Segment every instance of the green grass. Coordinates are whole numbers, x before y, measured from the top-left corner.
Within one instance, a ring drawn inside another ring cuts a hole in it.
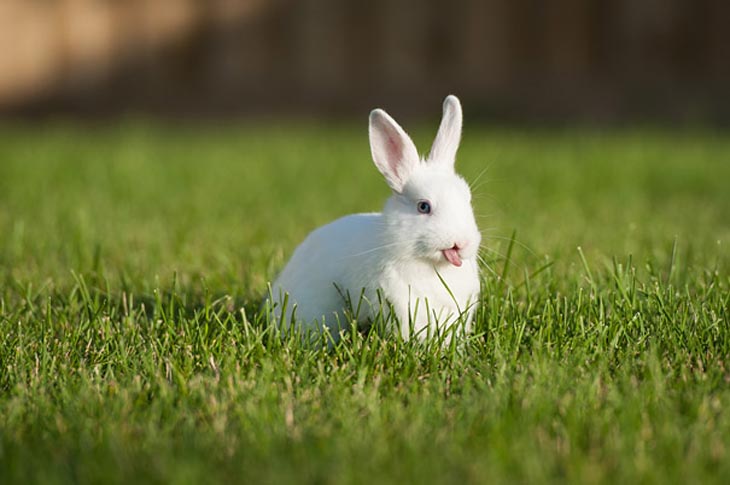
[[[329,352],[278,340],[257,314],[261,294],[298,242],[315,226],[349,212],[378,210],[389,192],[370,160],[365,126],[171,126],[128,122],[118,126],[0,126],[0,482],[227,483],[607,482],[726,483],[730,477],[730,189],[730,138],[726,134],[653,130],[525,132],[467,125],[457,167],[470,181],[480,176],[475,201],[488,250],[475,336],[459,350],[371,335],[351,335]],[[416,144],[426,152],[433,130],[415,129]]]

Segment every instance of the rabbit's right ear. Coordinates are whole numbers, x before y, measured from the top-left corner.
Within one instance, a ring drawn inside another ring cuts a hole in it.
[[[420,161],[418,153],[414,144],[410,138],[400,126],[384,111],[380,109],[375,109],[370,113],[369,122],[369,137],[372,156],[375,164],[386,180],[388,184],[395,192],[400,193],[413,170]]]
[[[429,163],[439,164],[453,169],[461,135],[462,125],[462,112],[461,105],[457,97],[453,95],[450,95],[445,98],[443,105],[443,115],[441,123],[428,158]]]

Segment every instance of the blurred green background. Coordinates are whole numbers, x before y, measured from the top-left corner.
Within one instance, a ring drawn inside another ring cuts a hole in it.
[[[0,228],[4,271],[19,278],[68,277],[68,270],[106,269],[116,278],[124,271],[148,281],[153,277],[206,272],[206,278],[222,277],[230,287],[246,293],[261,291],[296,245],[312,228],[352,211],[379,211],[389,191],[370,159],[365,122],[314,126],[298,124],[161,125],[151,122],[127,121],[88,129],[60,124],[4,126],[0,138]],[[702,131],[681,133],[658,130],[522,130],[467,124],[458,161],[459,171],[475,186],[475,210],[488,247],[499,253],[514,230],[517,234],[516,256],[522,264],[539,265],[545,257],[558,260],[557,268],[577,262],[577,245],[588,254],[609,257],[665,260],[676,240],[685,262],[712,266],[717,258],[728,259],[725,247],[730,229],[730,195],[725,187],[730,175],[730,142],[725,135]],[[437,126],[413,125],[414,138],[421,151],[426,151]]]

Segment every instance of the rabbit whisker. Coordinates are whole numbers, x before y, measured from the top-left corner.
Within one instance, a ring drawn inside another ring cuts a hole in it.
[[[514,241],[514,243],[520,246],[530,253],[531,255],[536,256],[538,255],[530,248],[530,247],[523,243],[511,237],[507,237],[494,235],[487,235],[488,238],[504,240],[509,241]]]
[[[506,259],[506,255],[484,245],[480,245],[480,249],[499,257],[499,258]]]
[[[499,276],[496,272],[481,256],[477,254],[477,257],[479,261],[482,265],[484,267],[494,276],[498,278]]]
[[[400,242],[395,242],[382,245],[368,250],[353,254],[346,256],[349,257],[355,257],[360,256],[381,250],[391,247],[392,247],[404,244],[405,243],[398,241]]]
[[[487,170],[491,168],[491,164],[490,164],[486,166],[485,166],[473,181],[469,183],[469,187],[472,192],[475,191],[474,187],[475,185],[486,172]]]
[[[508,259],[507,258],[505,254],[503,254],[484,245],[480,245],[480,249],[482,249],[487,252],[491,253],[500,258],[504,260]],[[518,262],[513,259],[511,259],[511,264],[515,265],[521,269],[526,271],[527,267],[527,266]]]

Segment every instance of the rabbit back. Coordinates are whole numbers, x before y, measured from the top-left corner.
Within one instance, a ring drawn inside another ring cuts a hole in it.
[[[284,318],[286,325],[292,320],[292,311],[296,321],[308,327],[315,327],[323,323],[333,331],[346,324],[343,320],[348,296],[356,306],[363,290],[367,293],[364,297],[370,299],[377,298],[378,275],[383,272],[382,256],[377,249],[382,245],[378,238],[383,215],[375,213],[364,213],[345,216],[311,232],[297,248],[289,261],[272,286],[275,318],[280,319],[284,295],[288,295]],[[365,308],[360,319],[364,321],[372,316]]]

